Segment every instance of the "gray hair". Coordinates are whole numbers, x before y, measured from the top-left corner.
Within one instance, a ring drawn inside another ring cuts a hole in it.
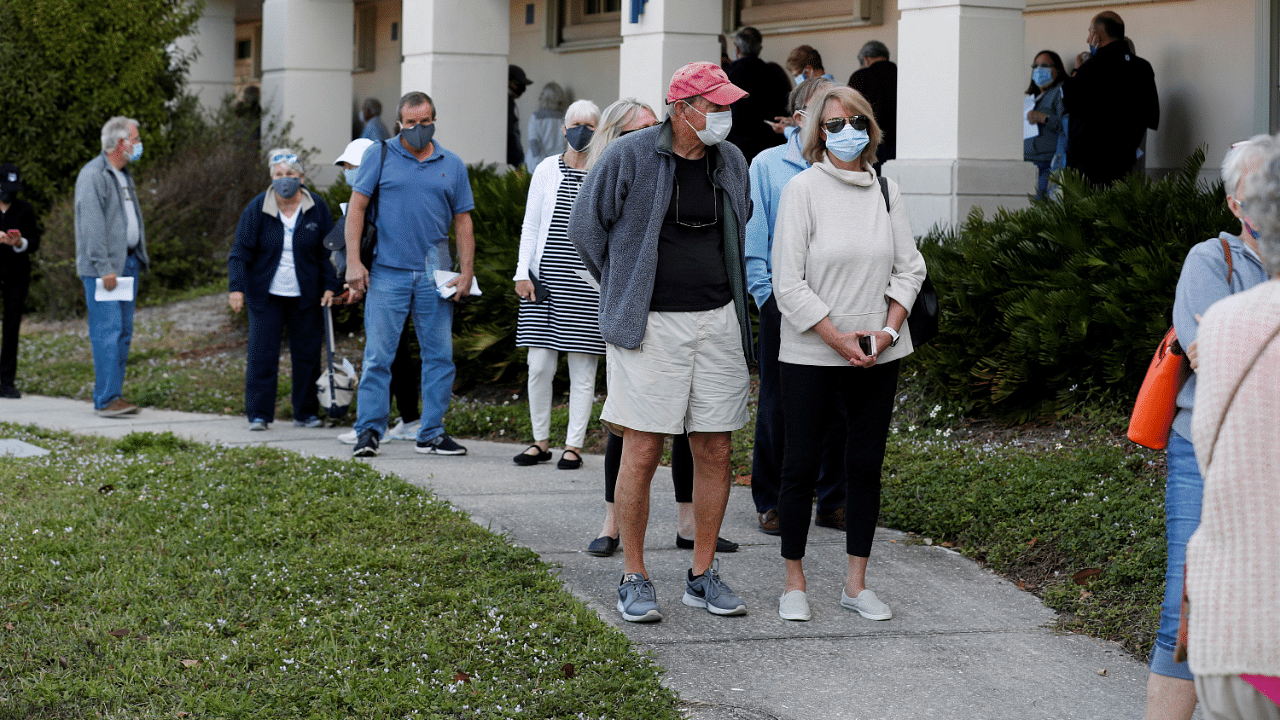
[[[138,127],[138,121],[124,116],[116,116],[109,119],[102,128],[101,137],[102,148],[104,152],[110,153],[115,149],[120,141],[130,137],[130,127]]]
[[[634,120],[637,113],[646,110],[658,118],[652,107],[634,98],[623,98],[606,107],[602,113],[595,132],[589,144],[585,168],[589,171],[602,155],[606,147],[622,133],[624,127]]]
[[[564,125],[567,127],[569,123],[575,120],[584,120],[589,119],[594,123],[598,122],[600,114],[599,108],[594,102],[584,99],[580,99],[571,104],[565,112],[564,119]]]
[[[371,97],[365,100],[362,105],[362,113],[363,117],[366,121],[374,117],[380,116],[382,112],[382,106],[380,102],[377,98]]]
[[[563,88],[557,83],[552,81],[545,84],[541,90],[539,96],[539,109],[559,112],[564,110],[566,97]]]
[[[885,44],[875,39],[864,44],[858,53],[858,57],[890,59],[890,52]]]
[[[1225,155],[1221,169],[1222,178],[1226,194],[1239,200],[1238,193],[1241,181],[1249,171],[1256,170],[1264,159],[1273,154],[1279,149],[1275,138],[1265,134],[1258,134],[1247,140],[1234,143]]]
[[[829,86],[834,85],[832,81],[824,77],[820,76],[808,79],[792,90],[789,97],[788,108],[791,115],[806,108],[813,95]]]
[[[427,94],[417,91],[412,91],[402,96],[399,102],[397,114],[397,120],[402,122],[404,109],[408,107],[418,107],[424,104],[430,105],[432,118],[433,121],[438,119],[438,115],[433,101]]]
[[[734,43],[738,53],[745,57],[751,57],[758,56],[762,50],[762,35],[756,28],[748,26],[738,31],[734,37]]]
[[[1269,138],[1269,147],[1257,171],[1249,174],[1246,179],[1247,214],[1250,224],[1259,234],[1257,240],[1259,254],[1268,273],[1275,277],[1280,271],[1280,135]]]
[[[283,165],[288,169],[295,170],[301,175],[305,174],[305,167],[303,166],[301,158],[296,151],[286,147],[279,147],[272,149],[266,153],[266,158],[268,162],[268,170],[269,174],[274,173],[274,168],[278,165]],[[297,159],[292,162],[282,162],[272,163],[271,159],[281,154],[286,155],[292,155]]]

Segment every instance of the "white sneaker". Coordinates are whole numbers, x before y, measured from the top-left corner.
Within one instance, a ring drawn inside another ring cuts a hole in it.
[[[892,612],[886,604],[879,600],[873,591],[866,589],[860,592],[856,598],[850,598],[842,587],[841,606],[857,612],[865,618],[872,620],[887,620],[892,618]]]
[[[780,598],[778,614],[783,620],[809,621],[811,616],[806,593],[800,590],[794,590],[786,593]]]
[[[345,444],[351,445],[355,445],[357,441],[357,433],[354,428],[347,432],[336,436],[337,440]]]
[[[420,427],[420,420],[409,423],[405,423],[402,417],[397,420],[396,425],[389,430],[386,436],[387,440],[410,441],[416,441]]]

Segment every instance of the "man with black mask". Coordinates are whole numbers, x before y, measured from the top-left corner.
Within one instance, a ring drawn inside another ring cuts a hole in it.
[[[33,207],[26,201],[15,196],[22,188],[19,170],[14,164],[0,164],[0,295],[3,299],[3,329],[0,338],[0,398],[18,398],[22,396],[15,385],[19,331],[30,282],[30,257],[39,247],[41,234]]]
[[[507,164],[513,168],[517,167],[524,163],[525,154],[521,143],[516,99],[522,96],[527,88],[533,81],[528,78],[520,66],[512,64],[509,67],[508,97]]]

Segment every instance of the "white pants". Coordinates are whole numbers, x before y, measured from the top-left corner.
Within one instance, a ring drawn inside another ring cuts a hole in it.
[[[600,356],[595,354],[567,352],[567,359],[570,378],[569,415],[565,444],[570,447],[582,447],[590,418],[594,397],[598,361]],[[528,350],[528,398],[534,441],[550,440],[550,431],[553,382],[558,362],[558,351],[530,346]]]

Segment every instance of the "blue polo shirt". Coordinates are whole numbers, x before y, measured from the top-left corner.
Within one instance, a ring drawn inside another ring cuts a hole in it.
[[[420,162],[405,149],[397,135],[386,141],[387,149],[385,162],[378,182],[381,147],[377,142],[365,150],[353,187],[355,191],[371,197],[376,182],[379,186],[377,225],[378,237],[373,264],[408,270],[450,269],[448,235],[454,216],[475,209],[466,166],[457,155],[443,148],[438,141],[434,141],[433,154]]]

